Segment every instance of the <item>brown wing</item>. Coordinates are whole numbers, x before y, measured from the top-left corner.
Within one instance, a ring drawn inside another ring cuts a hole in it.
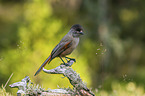
[[[59,55],[67,49],[72,45],[72,41],[68,41],[70,42],[61,42],[57,45],[56,46],[51,53],[51,57],[52,59],[59,56]]]

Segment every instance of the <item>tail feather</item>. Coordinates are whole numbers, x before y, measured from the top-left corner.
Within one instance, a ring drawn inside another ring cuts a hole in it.
[[[35,76],[41,71],[44,66],[52,60],[51,58],[51,54],[44,62],[40,67],[37,72],[36,72],[34,76]]]

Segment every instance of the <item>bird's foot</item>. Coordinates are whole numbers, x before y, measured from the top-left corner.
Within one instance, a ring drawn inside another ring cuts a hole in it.
[[[61,65],[66,65],[66,63],[61,63]]]
[[[73,66],[72,65],[75,61],[76,63],[75,59],[70,59],[70,60],[66,62],[68,63],[62,63],[61,65],[69,66]]]
[[[65,57],[65,59],[66,59],[68,63],[72,60],[75,62],[77,61],[73,58]],[[68,59],[69,59],[69,60],[68,61]]]
[[[71,59],[67,62],[70,62],[71,60],[75,62],[77,61],[73,58],[69,58]]]
[[[72,66],[73,63],[76,62],[75,59],[71,59],[66,63],[64,64],[67,66]]]
[[[72,66],[68,63],[61,63],[61,65],[70,66]]]

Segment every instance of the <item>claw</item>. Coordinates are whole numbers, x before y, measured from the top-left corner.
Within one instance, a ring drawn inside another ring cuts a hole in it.
[[[70,62],[70,60],[73,60],[75,62],[77,61],[73,58],[66,57],[64,58],[68,61],[66,62]],[[69,61],[67,60],[70,59]]]
[[[70,61],[73,60],[76,64],[76,60],[72,58],[68,61]]]

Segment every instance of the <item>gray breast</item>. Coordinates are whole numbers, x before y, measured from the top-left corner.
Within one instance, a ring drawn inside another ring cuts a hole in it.
[[[79,42],[79,38],[74,38],[74,40],[72,42],[72,48],[76,48]]]

